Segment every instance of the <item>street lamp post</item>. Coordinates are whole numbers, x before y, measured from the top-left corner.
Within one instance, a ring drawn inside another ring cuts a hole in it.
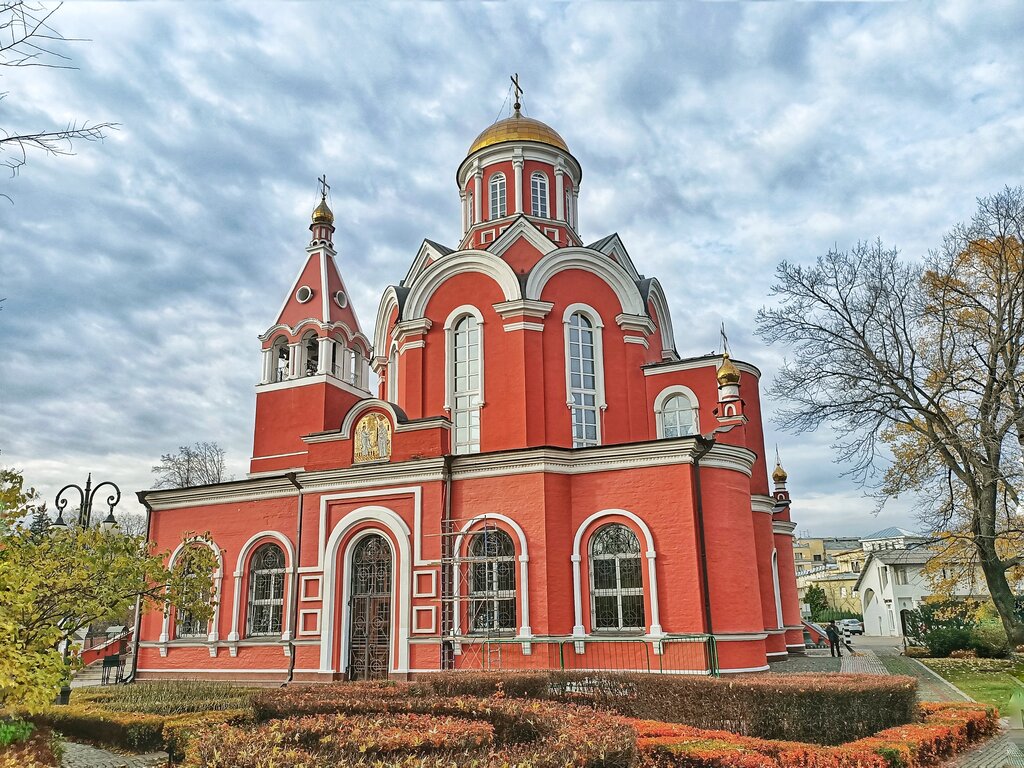
[[[75,489],[80,495],[77,524],[82,529],[89,528],[91,524],[92,506],[98,491],[105,486],[110,486],[110,494],[107,498],[108,513],[99,526],[104,530],[111,530],[117,525],[113,513],[115,506],[120,502],[121,492],[117,485],[109,481],[102,482],[93,487],[89,473],[84,489],[76,484],[68,484],[57,493],[56,502],[58,517],[51,526],[52,529],[67,529],[68,525],[64,519],[64,512],[69,503],[70,490]],[[59,704],[69,704],[71,691],[70,680],[66,680],[61,688],[58,700]],[[66,665],[70,656],[70,637],[64,640],[63,656]]]

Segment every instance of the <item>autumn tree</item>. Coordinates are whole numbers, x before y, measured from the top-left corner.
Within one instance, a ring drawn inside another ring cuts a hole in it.
[[[42,67],[60,69],[74,69],[65,51],[66,44],[78,41],[64,37],[52,24],[53,18],[61,6],[57,4],[51,7],[22,0],[0,0],[0,74],[30,67]],[[7,167],[14,176],[27,161],[30,152],[57,155],[71,155],[75,141],[101,141],[108,131],[117,129],[117,124],[108,122],[94,123],[72,121],[61,127],[42,127],[0,128],[0,164]],[[0,99],[6,98],[7,92],[2,92]]]
[[[212,574],[217,566],[216,557],[204,538],[187,536],[204,544],[184,547],[171,570],[167,568],[169,552],[156,552],[144,536],[128,535],[116,529],[65,527],[41,538],[19,519],[10,516],[8,526],[0,537],[0,653],[0,708],[26,708],[32,711],[51,702],[72,668],[59,649],[81,629],[125,615],[140,598],[145,604],[162,610],[172,605],[200,620],[210,618],[213,610]]]
[[[1021,495],[1024,454],[1024,187],[1014,187],[980,200],[973,220],[955,226],[922,262],[908,262],[879,242],[829,252],[810,267],[783,261],[773,291],[779,305],[758,312],[758,333],[769,342],[786,346],[791,352],[770,390],[788,403],[778,419],[796,431],[810,431],[824,425],[836,431],[838,460],[884,499],[910,493],[921,501],[923,521],[946,549],[956,547],[952,560],[980,569],[1007,634],[1014,644],[1024,643],[1024,623],[1015,611],[1012,584],[1024,560]]]
[[[824,589],[817,585],[813,584],[806,589],[804,600],[808,607],[814,620],[819,620],[829,609],[828,599]]]
[[[197,442],[191,445],[180,447],[178,453],[162,455],[160,464],[152,467],[152,472],[157,475],[156,488],[181,488],[218,483],[227,479],[226,474],[225,451],[215,442]]]

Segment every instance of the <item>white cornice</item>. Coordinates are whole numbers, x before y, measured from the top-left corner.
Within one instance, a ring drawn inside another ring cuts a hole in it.
[[[697,369],[711,366],[717,370],[722,361],[722,357],[718,355],[679,361],[670,364],[656,363],[643,368],[644,376],[654,376],[673,372]],[[751,364],[738,360],[732,359],[733,364],[740,370],[749,373],[759,380],[761,376],[760,370]]]
[[[773,520],[773,533],[777,535],[793,536],[796,528],[796,523],[794,522],[779,520]]]
[[[361,398],[365,398],[370,394],[368,390],[358,388],[330,374],[315,375],[283,380],[284,381],[255,385],[258,393],[268,392],[326,383]]]
[[[648,316],[644,315],[619,314],[615,318],[616,322],[620,328],[626,331],[642,332],[645,334],[650,334],[654,332],[655,326],[653,322]]]
[[[432,429],[451,429],[451,421],[445,417],[431,417],[398,424],[394,431],[399,433]],[[349,435],[340,429],[327,432],[314,433],[301,438],[306,444],[314,444],[351,439]]]
[[[555,306],[552,302],[535,300],[520,299],[511,301],[500,302],[492,305],[493,309],[504,319],[520,316],[545,318]]]
[[[514,322],[503,325],[503,327],[506,332],[512,332],[520,330],[539,331],[544,331],[544,325],[540,323],[520,322]]]
[[[762,495],[752,495],[752,511],[762,513],[773,514],[775,507],[775,501],[771,497]]]

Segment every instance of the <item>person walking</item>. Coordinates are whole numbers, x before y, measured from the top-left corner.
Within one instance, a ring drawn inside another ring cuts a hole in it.
[[[834,621],[831,621],[826,627],[826,633],[829,644],[831,656],[834,657],[842,657],[842,651],[840,643],[840,633]]]

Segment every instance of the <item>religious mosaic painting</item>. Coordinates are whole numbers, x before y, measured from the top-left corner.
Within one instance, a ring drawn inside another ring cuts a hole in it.
[[[389,461],[391,454],[391,425],[387,417],[379,413],[370,413],[359,419],[354,432],[354,462],[358,463],[374,461]]]

